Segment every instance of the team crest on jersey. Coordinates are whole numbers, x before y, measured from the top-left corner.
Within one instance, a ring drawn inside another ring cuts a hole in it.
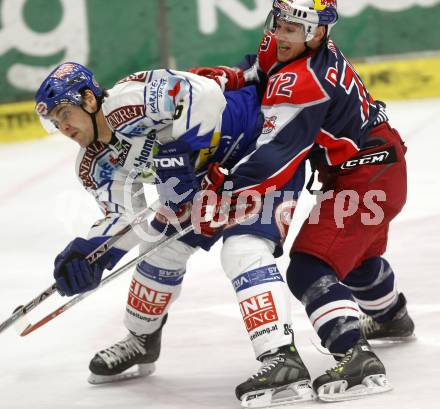
[[[115,147],[118,151],[118,155],[119,156],[115,157],[111,155],[109,158],[110,163],[111,163],[115,166],[119,165],[124,167],[126,159],[130,150],[132,146],[128,141],[124,140],[120,140],[120,143],[115,146]]]
[[[277,117],[276,116],[273,116],[269,117],[265,117],[264,126],[263,124],[262,134],[268,134],[275,130],[276,126]]]

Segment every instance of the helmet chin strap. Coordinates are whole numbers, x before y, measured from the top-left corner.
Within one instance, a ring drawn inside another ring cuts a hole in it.
[[[92,120],[94,136],[93,134],[93,143],[96,143],[98,140],[98,128],[96,118],[96,113],[99,112],[100,108],[99,106],[98,110],[92,113],[90,113],[91,120]]]
[[[93,143],[96,143],[98,140],[98,129],[96,117],[96,114],[100,111],[102,103],[102,98],[98,98],[100,99],[97,99],[97,110],[91,113],[84,109],[85,108],[81,105],[82,110],[85,112],[90,116],[92,122],[93,128]]]

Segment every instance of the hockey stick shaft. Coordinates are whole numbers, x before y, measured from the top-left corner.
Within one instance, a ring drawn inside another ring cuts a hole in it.
[[[193,226],[190,225],[168,237],[165,236],[148,249],[138,256],[115,271],[104,278],[100,283],[98,287],[93,290],[78,295],[67,302],[34,324],[28,326],[20,335],[25,336],[46,324],[90,295],[122,274],[141,261],[145,258],[158,251],[169,244],[193,230]]]
[[[158,200],[150,206],[138,213],[131,223],[127,225],[99,246],[85,258],[90,264],[96,261],[121,239],[128,233],[134,229],[134,227],[146,221],[150,215],[158,210],[160,206],[160,202]],[[56,283],[54,283],[40,294],[25,305],[16,308],[11,316],[6,320],[0,324],[0,333],[9,327],[44,301],[57,291]]]

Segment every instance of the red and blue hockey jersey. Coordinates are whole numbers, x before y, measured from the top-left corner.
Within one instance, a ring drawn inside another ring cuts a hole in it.
[[[251,189],[264,193],[268,188],[280,188],[291,178],[301,161],[308,157],[313,157],[314,164],[338,165],[355,155],[364,145],[369,130],[376,125],[387,120],[382,104],[374,102],[353,66],[330,39],[318,50],[309,50],[292,62],[280,63],[276,60],[277,46],[275,36],[265,35],[261,43],[258,56],[248,56],[240,66],[244,69],[247,82],[260,84],[262,91],[262,109],[265,119],[263,130],[256,143],[255,149],[247,155],[234,167],[232,175],[235,192]]]

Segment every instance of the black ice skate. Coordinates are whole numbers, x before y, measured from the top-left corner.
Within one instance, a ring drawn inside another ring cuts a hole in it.
[[[291,345],[287,345],[280,348],[275,353],[266,355],[260,359],[262,361],[262,365],[256,374],[252,376],[245,382],[237,386],[236,391],[236,396],[241,402],[242,407],[251,408],[270,407],[295,403],[313,399],[314,397],[309,373],[297,351],[293,343]]]
[[[326,402],[341,401],[356,399],[372,394],[376,394],[386,392],[392,389],[386,377],[385,369],[382,363],[379,359],[371,350],[367,341],[360,339],[357,343],[344,354],[337,365],[313,381],[313,388],[317,395],[318,399]]]
[[[155,368],[154,362],[159,358],[161,346],[161,338],[162,328],[166,320],[166,316],[160,328],[152,334],[142,335],[138,336],[131,333],[121,341],[97,353],[91,361],[89,367],[91,373],[87,381],[92,384],[99,384],[147,376],[154,372]],[[135,365],[138,366],[132,371],[124,372]]]
[[[402,342],[407,342],[415,340],[414,331],[415,326],[413,321],[409,315],[406,306],[406,300],[403,294],[399,293],[397,306],[398,310],[392,320],[380,323],[374,320],[372,317],[362,314],[360,318],[360,327],[363,337],[374,343],[372,344],[382,344]]]

